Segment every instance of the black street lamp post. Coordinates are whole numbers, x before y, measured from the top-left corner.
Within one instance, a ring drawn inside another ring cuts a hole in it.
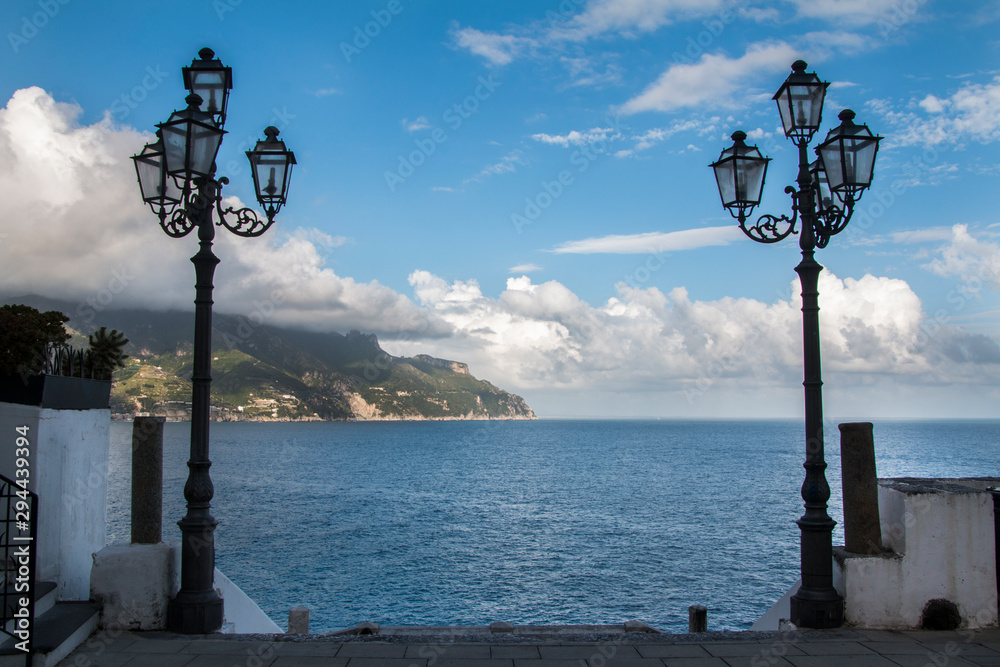
[[[160,219],[161,228],[172,238],[184,237],[197,227],[200,249],[192,259],[196,275],[195,323],[189,475],[184,490],[188,513],[178,522],[182,532],[181,589],[168,605],[168,630],[188,634],[204,634],[220,630],[223,620],[223,602],[214,589],[215,550],[213,533],[217,523],[210,510],[214,491],[210,476],[209,435],[211,376],[212,299],[214,270],[219,261],[211,249],[217,224],[243,237],[257,237],[267,231],[286,198],[294,156],[277,137],[279,131],[272,126],[265,129],[266,138],[246,153],[251,164],[256,196],[267,217],[263,221],[251,208],[222,208],[221,188],[229,182],[227,178],[215,179],[215,159],[222,141],[229,91],[232,87],[231,69],[222,65],[206,47],[190,67],[183,68],[188,107],[173,114],[167,122],[158,125],[157,141],[145,147],[134,159],[143,199]],[[219,220],[213,220],[213,209]]]
[[[793,217],[766,214],[750,225],[747,219],[759,202],[769,159],[762,156],[756,147],[745,145],[746,133],[733,132],[734,145],[724,150],[713,166],[723,204],[730,211],[748,237],[760,243],[775,243],[796,232],[796,221],[801,218],[800,246],[803,259],[796,268],[802,288],[804,392],[805,396],[806,476],[801,490],[805,512],[797,522],[801,532],[801,587],[791,599],[791,621],[802,628],[832,628],[841,626],[844,618],[843,600],[832,585],[832,531],[836,523],[827,513],[830,490],[825,474],[818,292],[818,276],[823,267],[814,260],[814,248],[822,248],[848,225],[856,203],[871,183],[879,138],[872,135],[867,126],[854,124],[854,111],[844,110],[839,115],[842,124],[832,130],[816,150],[820,157],[810,165],[807,147],[821,123],[823,101],[828,83],[823,82],[813,73],[805,73],[807,64],[799,59],[792,66],[792,73],[773,97],[777,101],[785,135],[799,147],[798,189],[788,185],[784,191],[792,196]]]

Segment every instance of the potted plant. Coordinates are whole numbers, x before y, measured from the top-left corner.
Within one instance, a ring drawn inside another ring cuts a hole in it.
[[[67,344],[70,337],[63,326],[70,318],[58,311],[41,312],[28,306],[16,304],[0,306],[0,402],[12,403],[58,409],[105,409],[109,407],[112,372],[124,365],[122,349],[128,341],[120,332],[102,327],[88,338],[89,347],[85,350],[71,348]]]

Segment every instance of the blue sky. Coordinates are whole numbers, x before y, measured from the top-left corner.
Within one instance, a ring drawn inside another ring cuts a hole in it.
[[[882,137],[873,190],[866,194],[850,227],[817,256],[827,268],[821,286],[827,413],[855,417],[996,416],[999,327],[1000,223],[993,204],[1000,172],[995,143],[1000,123],[1000,11],[995,3],[906,0],[569,0],[542,2],[292,2],[281,5],[245,0],[154,3],[39,0],[2,6],[0,173],[5,235],[0,236],[0,290],[8,294],[33,292],[86,302],[110,293],[116,306],[191,307],[193,239],[169,240],[141,204],[129,159],[185,97],[180,72],[204,45],[235,70],[227,132],[217,163],[232,182],[225,194],[254,201],[244,152],[273,123],[298,158],[288,203],[267,239],[218,240],[217,309],[273,323],[322,329],[374,331],[392,354],[428,353],[469,362],[473,373],[520,394],[544,416],[798,416],[801,412],[801,350],[796,280],[797,243],[761,246],[742,237],[720,203],[709,165],[740,128],[772,158],[761,212],[788,213],[790,202],[782,191],[796,176],[795,149],[783,136],[772,97],[798,57],[830,85],[821,136],[847,107]]]

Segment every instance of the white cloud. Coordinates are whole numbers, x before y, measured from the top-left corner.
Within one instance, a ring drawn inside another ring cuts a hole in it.
[[[888,16],[899,4],[899,0],[788,0],[797,7],[799,15],[803,17],[825,19],[836,23],[853,25],[857,26],[873,23]],[[919,3],[914,3],[917,8]]]
[[[494,65],[500,66],[508,64],[535,44],[535,40],[529,38],[485,32],[469,27],[461,28],[456,27],[451,30],[451,34],[457,46],[468,50],[475,55],[481,56]]]
[[[405,118],[401,121],[404,128],[409,132],[414,132],[431,128],[431,126],[426,116],[421,116],[414,120],[410,120]]]
[[[628,235],[613,235],[563,243],[550,252],[561,254],[595,254],[600,253],[623,254],[655,254],[714,246],[728,245],[733,242],[747,240],[743,232],[733,225],[721,227],[699,228],[666,233],[657,232]]]
[[[327,96],[343,94],[341,90],[334,88],[328,88],[315,91],[314,95],[317,97],[325,97]]]
[[[698,62],[691,64],[674,64],[662,73],[658,80],[649,86],[641,93],[619,107],[620,112],[629,115],[645,111],[673,111],[688,107],[715,108],[720,107],[734,108],[742,106],[752,98],[747,93],[747,82],[761,76],[766,76],[788,69],[791,62],[798,58],[799,52],[788,44],[783,42],[752,45],[743,56],[733,59],[723,55],[704,54]]]
[[[919,145],[962,144],[971,140],[985,144],[994,142],[1000,134],[1000,75],[987,83],[977,83],[965,82],[954,94],[943,98],[928,94],[919,100],[912,100],[901,110],[885,100],[875,100],[871,105],[872,109],[886,118],[893,126],[893,131],[886,134],[888,140],[897,145]],[[920,114],[913,110],[918,107],[928,115]]]
[[[717,395],[772,395],[773,388],[795,388],[801,380],[801,317],[797,284],[790,284],[787,296],[767,303],[751,299],[693,300],[682,286],[665,293],[655,287],[618,286],[616,297],[592,307],[559,281],[535,284],[525,275],[508,278],[506,289],[495,298],[484,295],[476,280],[449,282],[423,270],[409,276],[416,302],[377,282],[361,283],[328,268],[326,257],[346,240],[303,228],[289,232],[294,214],[289,206],[275,228],[262,237],[248,240],[221,231],[217,237],[216,307],[219,312],[248,315],[262,302],[274,305],[273,324],[342,331],[355,328],[378,333],[392,353],[424,353],[471,362],[474,373],[512,391],[618,392],[639,401],[650,395],[670,396],[682,415],[689,399],[706,401],[717,416],[726,412]],[[96,300],[102,307],[191,308],[195,238],[169,239],[140,201],[130,156],[151,136],[104,121],[86,127],[78,124],[79,107],[57,103],[38,87],[18,91],[0,113],[0,216],[11,222],[0,245],[0,289],[8,295],[31,294],[78,301],[83,311]],[[1000,353],[994,340],[944,325],[930,338],[920,330],[924,317],[919,300],[904,281],[871,276],[840,280],[825,270],[821,275],[823,350],[827,386],[861,390],[883,376],[913,387],[961,383],[986,396],[994,391],[984,364],[997,363]],[[726,241],[721,232],[708,229],[667,234],[595,239],[571,252],[660,252]],[[947,275],[978,275],[982,266],[994,266],[1000,249],[957,228],[933,269]]]
[[[550,39],[580,41],[612,32],[630,37],[638,33],[649,33],[676,21],[706,16],[716,12],[723,6],[722,0],[591,0],[580,14],[575,15],[564,25],[553,26],[549,34]]]
[[[544,133],[538,133],[531,135],[531,138],[538,142],[552,145],[558,145],[564,147],[586,145],[604,141],[615,140],[621,136],[614,128],[602,128],[596,127],[589,130],[582,132],[574,130],[564,135],[552,135]]]
[[[103,308],[135,307],[191,310],[194,296],[191,256],[197,248],[196,232],[180,240],[167,237],[159,227],[157,218],[141,202],[131,156],[153,137],[130,128],[113,126],[109,118],[88,127],[77,123],[81,108],[56,102],[41,88],[17,90],[0,115],[0,218],[19,221],[9,226],[0,249],[0,291],[9,296],[34,294],[79,302],[80,308],[69,317],[95,311],[89,301]],[[326,269],[324,255],[343,245],[346,239],[303,228],[289,233],[290,208],[285,209],[274,228],[261,238],[245,239],[219,229],[214,248],[221,261],[215,276],[216,310],[233,314],[251,314],[255,303],[273,302],[276,322],[328,330],[364,329],[380,332],[445,332],[447,327],[407,298],[376,282],[360,283]]]
[[[463,182],[480,181],[486,177],[516,172],[519,165],[523,165],[522,152],[519,150],[514,150],[500,158],[500,160],[492,164],[486,166],[476,175],[467,179]]]
[[[543,267],[533,263],[526,263],[528,264],[523,264],[512,267],[507,271],[512,274],[521,273],[530,273],[534,272],[541,271]]]
[[[942,277],[958,277],[963,280],[962,292],[977,293],[985,284],[1000,292],[1000,248],[997,244],[975,238],[964,224],[956,224],[951,228],[948,243],[938,248],[939,256],[923,267]]]
[[[455,334],[447,339],[395,344],[403,351],[429,348],[440,355],[460,355],[480,376],[504,378],[507,385],[523,392],[562,390],[620,392],[636,396],[656,392],[681,398],[695,398],[733,390],[749,395],[756,391],[796,386],[801,379],[801,307],[798,281],[790,283],[787,298],[768,303],[750,299],[692,300],[682,286],[663,294],[659,289],[618,285],[618,294],[600,306],[589,306],[558,281],[535,284],[526,276],[508,278],[506,289],[496,299],[485,296],[475,281],[449,283],[429,273],[418,270],[409,277],[419,302],[454,327]],[[823,354],[827,381],[839,387],[859,389],[888,374],[908,384],[960,382],[989,387],[991,383],[980,364],[1000,364],[1000,349],[994,340],[943,325],[932,338],[920,329],[924,316],[919,299],[904,281],[876,276],[842,280],[825,270],[821,275]]]

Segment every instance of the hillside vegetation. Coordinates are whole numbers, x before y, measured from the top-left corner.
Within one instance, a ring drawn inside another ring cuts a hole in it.
[[[213,420],[349,420],[456,419],[535,419],[535,415],[522,398],[472,376],[466,364],[420,355],[412,358],[391,356],[382,350],[375,335],[353,331],[346,334],[309,332],[266,326],[248,326],[247,319],[217,314],[213,315],[212,414]],[[123,310],[100,312],[94,323],[118,329],[129,338],[127,367],[115,373],[110,409],[120,418],[138,414],[164,415],[171,419],[188,419],[190,414],[194,313]],[[87,333],[93,325],[73,321],[74,308],[48,300],[18,301],[68,313],[70,331]]]

